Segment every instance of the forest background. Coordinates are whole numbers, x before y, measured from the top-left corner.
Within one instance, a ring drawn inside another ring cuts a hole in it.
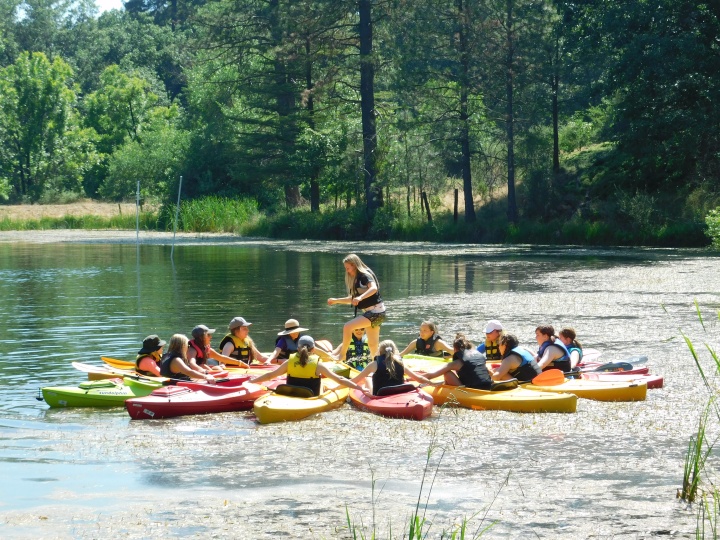
[[[0,200],[6,204],[67,202],[83,198],[117,202],[135,199],[138,181],[145,214],[142,227],[170,229],[180,186],[183,203],[180,225],[184,230],[221,230],[274,237],[691,246],[720,242],[720,53],[720,3],[680,0],[353,0],[128,0],[122,9],[100,13],[92,0],[0,0]]]

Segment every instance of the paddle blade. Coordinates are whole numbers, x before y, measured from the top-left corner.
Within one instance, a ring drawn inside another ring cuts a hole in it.
[[[561,370],[557,369],[551,369],[541,373],[531,380],[533,384],[540,386],[552,386],[561,384],[565,382],[565,375]]]

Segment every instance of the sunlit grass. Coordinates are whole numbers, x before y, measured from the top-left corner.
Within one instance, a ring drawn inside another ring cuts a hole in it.
[[[6,218],[0,219],[0,231],[28,231],[74,229],[95,230],[103,229],[112,230],[136,230],[136,214],[124,215],[119,214],[111,217],[104,217],[93,215],[76,216],[68,215],[61,217],[43,217],[39,219],[31,219],[27,220]],[[143,230],[158,230],[158,214],[154,212],[141,212],[139,216],[139,227]]]

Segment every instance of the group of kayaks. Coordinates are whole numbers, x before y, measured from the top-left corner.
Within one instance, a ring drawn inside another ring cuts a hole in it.
[[[602,401],[640,401],[645,399],[648,388],[662,388],[663,377],[649,374],[646,357],[634,357],[625,362],[609,363],[587,360],[576,373],[568,374],[555,370],[545,371],[526,385],[513,380],[496,383],[490,391],[446,385],[419,387],[409,384],[382,389],[382,395],[370,397],[357,390],[353,390],[323,378],[323,391],[317,396],[296,396],[291,388],[284,384],[284,376],[261,386],[248,382],[250,378],[275,366],[252,366],[248,368],[230,368],[218,374],[216,383],[176,381],[158,377],[148,377],[134,373],[134,363],[103,357],[104,367],[74,362],[73,366],[88,374],[88,380],[76,386],[42,387],[38,399],[43,399],[51,407],[108,407],[125,406],[132,419],[156,419],[187,415],[252,410],[261,424],[300,419],[340,407],[348,400],[359,409],[390,417],[420,420],[432,415],[433,405],[451,404],[477,410],[499,410],[515,412],[544,412],[571,413],[576,411],[578,398]],[[444,359],[407,354],[403,360],[414,372],[433,372]],[[351,377],[357,373],[345,364],[336,363],[332,370]]]

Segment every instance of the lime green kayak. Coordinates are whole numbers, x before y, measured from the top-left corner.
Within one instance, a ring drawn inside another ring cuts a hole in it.
[[[115,378],[83,382],[79,386],[73,387],[68,386],[62,387],[45,387],[41,389],[43,398],[50,407],[118,407],[123,406],[125,401],[130,398],[147,396],[155,389],[162,386],[162,382],[148,381],[139,381],[128,378],[123,379]]]

